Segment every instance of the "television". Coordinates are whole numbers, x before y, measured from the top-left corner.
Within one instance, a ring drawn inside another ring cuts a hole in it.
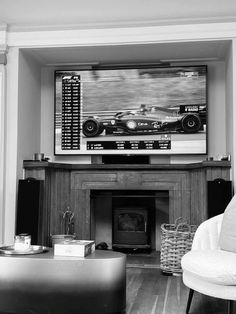
[[[55,70],[55,90],[54,151],[55,155],[104,155],[128,155],[137,154],[142,155],[149,154],[207,154],[207,65],[187,66],[140,66],[95,67],[84,70]]]

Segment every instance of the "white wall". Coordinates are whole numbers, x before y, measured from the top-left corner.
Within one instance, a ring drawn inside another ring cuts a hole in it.
[[[226,122],[225,99],[225,62],[215,62],[208,65],[208,99],[209,103],[208,112],[208,132],[209,138],[208,145],[208,155],[211,156],[224,155],[227,153],[226,146]]]
[[[28,159],[32,160],[34,153],[40,152],[41,122],[41,93],[40,89],[41,83],[41,70],[39,65],[30,55],[30,57],[24,52],[20,51],[19,58],[19,80],[18,113],[18,126],[17,130],[18,134],[18,149],[17,172],[17,178],[19,179],[23,178],[23,172],[22,161]]]
[[[4,220],[4,200],[5,168],[5,117],[6,105],[5,100],[6,70],[4,65],[0,63],[0,244],[4,243],[3,242],[4,233],[3,232],[4,228],[3,224]]]
[[[236,73],[236,64],[235,60],[236,56],[236,40],[234,39],[226,57],[226,113],[227,111],[226,118],[226,145],[228,153],[231,155],[232,165],[232,177],[233,181],[234,191],[236,191],[236,184],[235,180],[236,176],[236,162],[235,158],[236,154],[236,146],[235,142],[236,130],[236,109],[235,105],[236,93],[236,84],[235,77],[234,73]]]
[[[7,74],[6,82],[7,86],[6,100],[7,100],[5,115],[5,164],[4,197],[4,236],[3,240],[6,245],[13,243],[13,239],[15,228],[15,216],[16,196],[17,174],[17,146],[18,140],[17,142],[18,133],[17,135],[18,119],[18,88],[19,48],[11,48],[8,53]]]

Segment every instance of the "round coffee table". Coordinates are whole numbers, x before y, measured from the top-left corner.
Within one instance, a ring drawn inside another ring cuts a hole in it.
[[[32,313],[43,314],[47,313],[54,314],[87,314],[124,313],[126,305],[126,255],[117,252],[97,250],[90,255],[84,258],[54,256],[52,248],[48,252],[32,255],[14,255],[10,256],[0,255],[0,312],[27,313]]]

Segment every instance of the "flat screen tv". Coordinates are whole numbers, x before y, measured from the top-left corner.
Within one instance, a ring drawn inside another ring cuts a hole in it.
[[[167,67],[153,66],[92,68],[87,70],[55,70],[55,155],[109,154],[157,154],[206,154],[207,146],[207,66],[179,66]]]

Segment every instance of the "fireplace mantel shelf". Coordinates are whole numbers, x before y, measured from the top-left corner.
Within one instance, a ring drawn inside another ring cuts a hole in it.
[[[231,166],[230,161],[205,161],[196,163],[178,164],[82,164],[50,162],[28,161],[26,159],[23,163],[23,168],[53,168],[73,170],[111,170],[109,169],[116,170],[174,170],[184,170],[199,169],[209,167],[219,167],[230,168]]]

